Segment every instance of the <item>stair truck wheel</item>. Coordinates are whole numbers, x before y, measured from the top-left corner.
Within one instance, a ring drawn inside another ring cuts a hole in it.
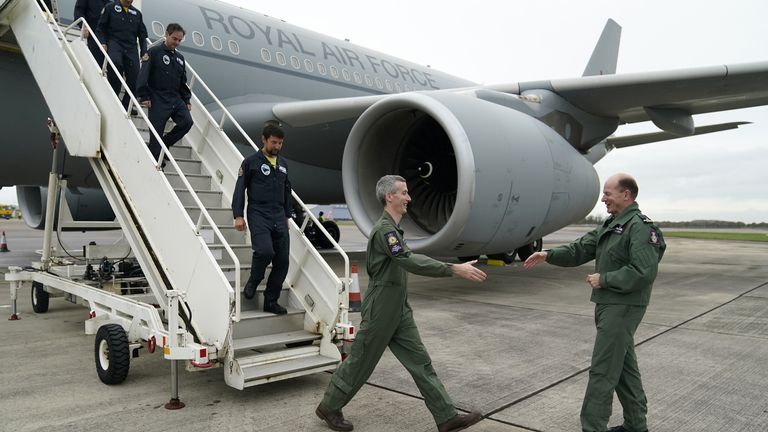
[[[534,253],[542,250],[542,246],[543,244],[542,239],[538,239],[533,242],[526,245],[520,247],[516,251],[521,261],[525,262],[524,261]]]
[[[31,295],[33,311],[36,313],[44,313],[48,311],[49,305],[49,293],[45,291],[42,283],[38,282],[32,282]]]
[[[95,344],[95,362],[98,376],[101,381],[106,384],[111,385],[122,383],[126,378],[129,370],[130,362],[130,358],[129,345],[126,333],[120,325],[114,324],[107,324],[100,327],[96,335]]]

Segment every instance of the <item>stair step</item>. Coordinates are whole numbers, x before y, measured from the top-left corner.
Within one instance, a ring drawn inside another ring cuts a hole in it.
[[[206,191],[211,192],[212,191],[211,175],[195,174],[184,174],[187,180],[195,191]],[[166,173],[166,177],[173,188],[178,189],[185,189],[186,187],[181,179],[180,175],[176,173]]]
[[[269,346],[291,344],[312,341],[320,339],[321,335],[303,330],[299,331],[259,336],[234,340],[234,346],[235,350],[255,349]]]
[[[230,224],[226,225],[218,225],[218,228],[228,244],[250,244],[250,239],[245,231],[238,231]],[[215,234],[212,228],[209,225],[205,224],[200,228],[200,233],[207,244],[221,244],[220,239]]]
[[[243,373],[245,386],[251,386],[301,375],[335,369],[338,364],[337,360],[319,355],[319,347],[313,347],[289,349],[273,353],[263,354],[237,359]],[[284,359],[275,357],[284,355]]]
[[[259,308],[255,310],[241,310],[241,321],[234,324],[233,338],[238,339],[243,339],[253,337],[304,330],[304,326],[305,310],[289,309],[287,315],[277,315],[270,313],[264,312]],[[285,301],[281,300],[284,307]]]
[[[206,207],[221,207],[222,201],[222,192],[214,191],[195,191],[201,203]],[[191,192],[185,189],[176,189],[175,187],[174,191],[183,205],[189,207],[198,206],[192,196]]]
[[[245,261],[241,261],[240,270],[240,275],[241,285],[244,286],[250,275],[251,265],[251,260],[249,259]],[[220,267],[225,276],[229,282],[235,282],[235,264],[221,264]]]
[[[249,265],[249,269],[252,258],[252,250],[250,244],[229,244],[230,247],[240,262],[241,265]],[[226,250],[223,245],[217,244],[213,244],[208,246],[215,259],[222,265],[233,265],[233,262],[229,254]]]
[[[234,221],[233,213],[231,207],[207,207],[206,209],[213,219],[215,224],[220,227],[224,226],[227,227],[233,227]],[[201,210],[196,206],[186,206],[185,209],[193,221],[197,221]],[[204,220],[204,225],[208,226],[208,225]]]
[[[179,158],[174,158],[179,166],[182,172],[187,175],[192,174],[203,174],[202,167],[202,162],[198,160]],[[221,206],[220,202],[217,206]]]

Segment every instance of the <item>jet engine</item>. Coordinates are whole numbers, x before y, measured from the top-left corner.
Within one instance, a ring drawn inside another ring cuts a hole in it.
[[[111,221],[115,219],[114,213],[105,195],[100,189],[90,188],[66,188],[66,199],[71,215],[75,221]],[[44,229],[47,200],[47,187],[33,186],[16,186],[17,197],[24,220],[29,227],[36,229]]]
[[[451,93],[404,93],[382,99],[367,109],[353,126],[345,147],[342,170],[345,198],[352,216],[359,228],[367,234],[381,214],[383,206],[375,196],[375,184],[384,174],[398,174],[406,179],[412,201],[402,223],[410,248],[424,253],[443,256],[467,256],[507,251],[530,243],[587,215],[595,205],[600,190],[598,177],[592,165],[562,137],[544,123],[525,113],[466,95]]]

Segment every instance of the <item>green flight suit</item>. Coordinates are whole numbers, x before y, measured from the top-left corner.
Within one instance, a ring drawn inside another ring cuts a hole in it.
[[[369,277],[368,289],[362,301],[360,326],[349,357],[344,361],[333,375],[321,404],[336,412],[346,405],[369,378],[387,346],[412,376],[437,424],[441,424],[457,415],[457,411],[432,366],[430,357],[420,338],[407,297],[407,273],[411,272],[419,275],[435,277],[447,277],[453,275],[450,265],[422,255],[412,253],[403,240],[403,232],[386,210],[373,228],[367,245],[367,270]]]
[[[617,216],[610,218],[602,225],[571,244],[553,249],[548,252],[546,261],[557,266],[578,266],[595,258],[596,272],[600,274],[600,288],[592,291],[591,301],[595,303],[595,322],[597,330],[588,383],[581,411],[581,423],[583,432],[603,432],[607,430],[607,423],[612,411],[613,391],[617,394],[623,410],[625,428],[632,432],[642,432],[647,430],[646,418],[647,404],[634,349],[634,334],[643,317],[649,302],[652,286],[657,274],[658,266],[666,248],[661,231],[646,217],[641,214],[637,203],[633,203]]]

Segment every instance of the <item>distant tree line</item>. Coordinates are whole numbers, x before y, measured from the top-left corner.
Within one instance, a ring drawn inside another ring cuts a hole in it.
[[[752,223],[737,222],[716,220],[695,220],[691,221],[676,222],[662,221],[654,221],[659,227],[680,228],[691,228],[724,229],[740,229],[744,228],[759,229],[768,229],[768,222]],[[607,216],[601,216],[590,215],[575,223],[579,225],[598,225],[603,223],[607,218]]]

